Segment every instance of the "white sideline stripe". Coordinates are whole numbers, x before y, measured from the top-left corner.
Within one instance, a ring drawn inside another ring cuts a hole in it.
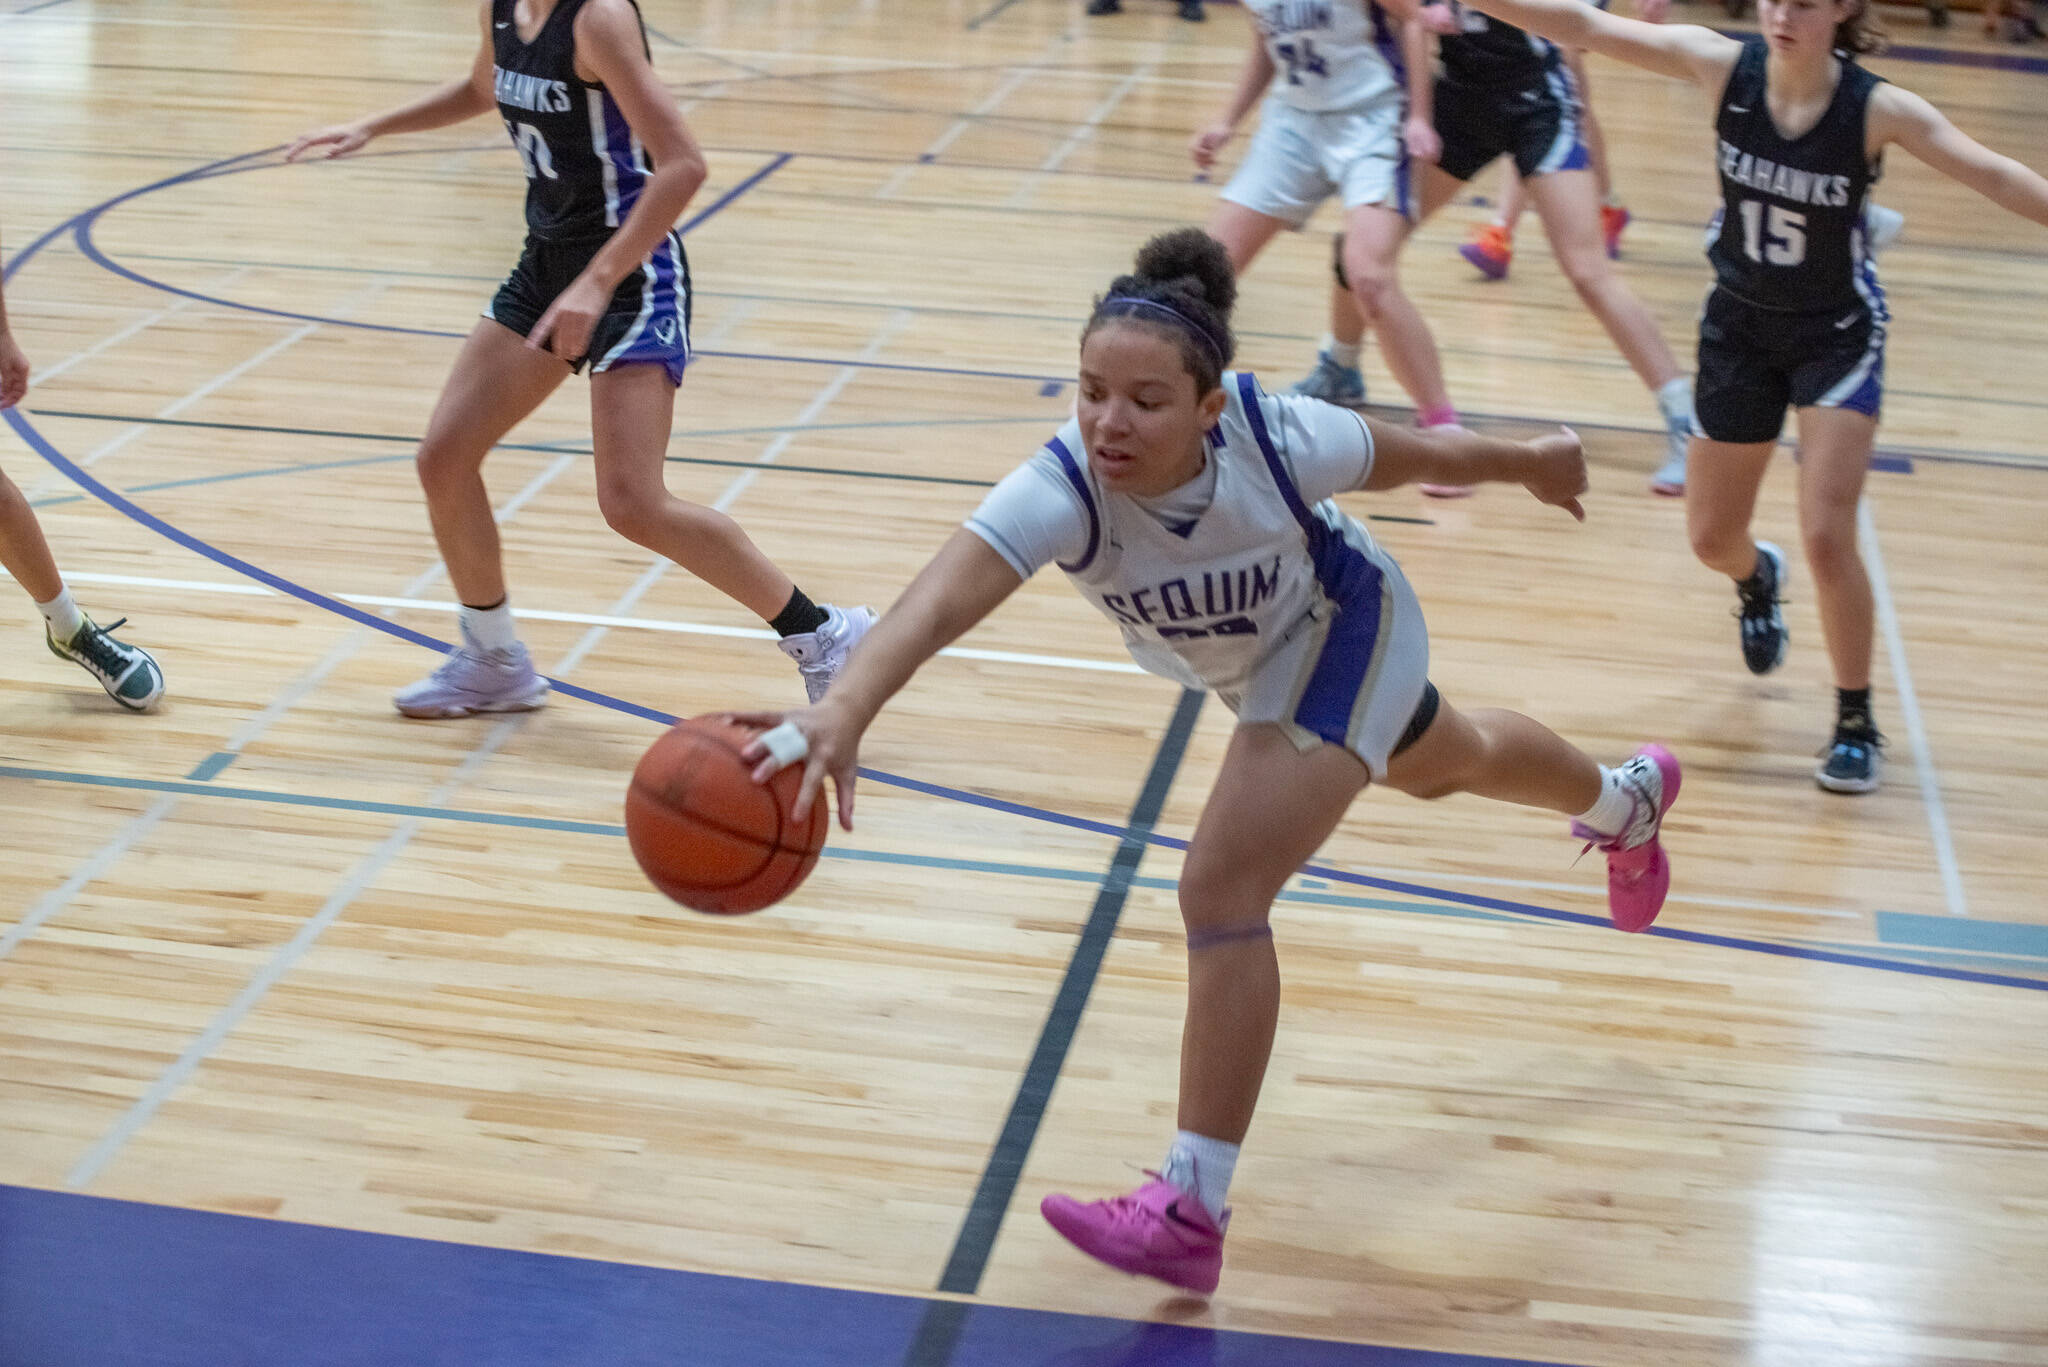
[[[517,619],[732,638],[772,640],[775,633],[765,628],[724,626],[716,624],[522,608],[515,609]],[[1129,661],[1103,660],[1036,653],[950,647],[939,652],[942,656],[987,662],[1124,674],[1141,674],[1145,671]],[[65,571],[67,583],[99,584],[253,597],[283,596],[263,585]],[[401,596],[334,594],[335,598],[361,607],[455,613],[460,605],[453,602]]]
[[[15,947],[35,933],[40,926],[68,905],[78,892],[105,872],[168,816],[179,799],[174,795],[165,795],[154,802],[143,813],[132,819],[59,886],[48,893],[13,927],[0,940],[0,959],[4,959]]]
[[[1878,618],[1890,657],[1901,714],[1905,722],[1949,914],[1962,918],[1969,915],[1959,864],[1941,796],[1939,776],[1906,657],[1905,645],[1886,571],[1875,523],[1867,497],[1859,502],[1857,517],[1865,564],[1871,579]]]

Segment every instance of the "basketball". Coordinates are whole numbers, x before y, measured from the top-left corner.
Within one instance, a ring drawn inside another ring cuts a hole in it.
[[[741,753],[757,732],[715,716],[702,716],[681,721],[656,740],[637,765],[625,802],[625,825],[634,857],[652,885],[675,901],[700,912],[731,915],[757,911],[784,898],[801,883],[815,864],[826,840],[827,806],[822,794],[801,826],[790,814],[804,773],[801,763],[781,770],[767,785],[756,784]]]

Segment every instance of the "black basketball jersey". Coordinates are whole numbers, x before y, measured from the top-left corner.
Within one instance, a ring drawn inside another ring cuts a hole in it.
[[[1824,311],[1867,303],[1874,285],[1861,223],[1868,192],[1881,173],[1880,161],[1866,152],[1865,114],[1871,93],[1881,78],[1844,58],[1834,97],[1814,128],[1794,140],[1781,137],[1766,104],[1767,43],[1761,37],[1748,39],[1724,89],[1717,118],[1719,172],[1724,200],[1708,253],[1721,287],[1754,305],[1781,310]]]
[[[552,240],[602,236],[621,224],[637,199],[652,167],[621,111],[604,87],[578,79],[575,69],[574,21],[586,0],[559,0],[531,43],[521,41],[514,18],[515,0],[492,0],[494,80],[497,105],[524,164],[529,183],[525,212],[530,235]]]
[[[1460,32],[1439,38],[1439,54],[1446,82],[1504,92],[1518,92],[1551,84],[1562,63],[1559,49],[1546,39],[1460,4],[1453,4],[1460,23]]]

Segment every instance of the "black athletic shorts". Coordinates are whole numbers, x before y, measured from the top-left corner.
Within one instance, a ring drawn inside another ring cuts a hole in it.
[[[691,297],[688,264],[679,236],[672,231],[634,273],[621,282],[592,332],[586,355],[571,363],[579,371],[587,362],[595,373],[628,363],[663,364],[672,384],[679,384],[690,357],[689,336]],[[608,234],[584,239],[550,240],[529,236],[516,267],[499,288],[483,315],[527,337],[554,300],[572,283],[609,239]]]
[[[1582,107],[1567,72],[1559,72],[1562,88],[1547,86],[1521,89],[1493,90],[1441,82],[1435,88],[1435,127],[1444,145],[1437,165],[1459,181],[1467,181],[1498,156],[1511,154],[1518,173],[1525,178],[1559,171],[1589,168],[1591,155],[1584,140]]]
[[[1866,297],[1850,307],[1815,313],[1761,308],[1717,287],[1709,294],[1701,318],[1694,405],[1696,433],[1715,441],[1746,444],[1777,440],[1787,407],[1839,407],[1877,418],[1881,406],[1884,347],[1888,310],[1872,279]]]

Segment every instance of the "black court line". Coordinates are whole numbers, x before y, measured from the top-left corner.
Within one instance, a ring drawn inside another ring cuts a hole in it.
[[[997,17],[1017,2],[1017,0],[999,0],[992,7],[967,22],[966,27],[967,31],[975,31],[984,24]]]
[[[942,1292],[971,1295],[977,1291],[991,1251],[1118,922],[1151,833],[1184,755],[1207,694],[1183,690],[1108,870],[937,1287]],[[906,1367],[943,1367],[952,1359],[969,1305],[937,1301],[928,1308],[904,1360]]]
[[[422,440],[418,436],[217,421],[157,418],[38,407],[28,409],[37,416],[112,423],[416,445]],[[994,487],[995,481],[914,473],[794,464],[780,461],[763,466],[758,461],[669,455],[664,457],[666,463],[753,470],[765,473],[793,473],[986,489]],[[811,425],[800,429],[776,426],[753,427],[721,432],[684,432],[684,439],[704,440],[795,431],[824,433],[872,427],[881,428],[1023,424],[1037,419],[986,418],[876,424]],[[333,467],[330,461],[303,467],[291,466],[133,487],[130,492],[321,470]],[[502,442],[492,449],[550,454],[591,455],[589,444],[576,442]],[[1389,523],[1435,526],[1434,519],[1374,513],[1367,520]],[[38,506],[66,500],[43,500]]]

